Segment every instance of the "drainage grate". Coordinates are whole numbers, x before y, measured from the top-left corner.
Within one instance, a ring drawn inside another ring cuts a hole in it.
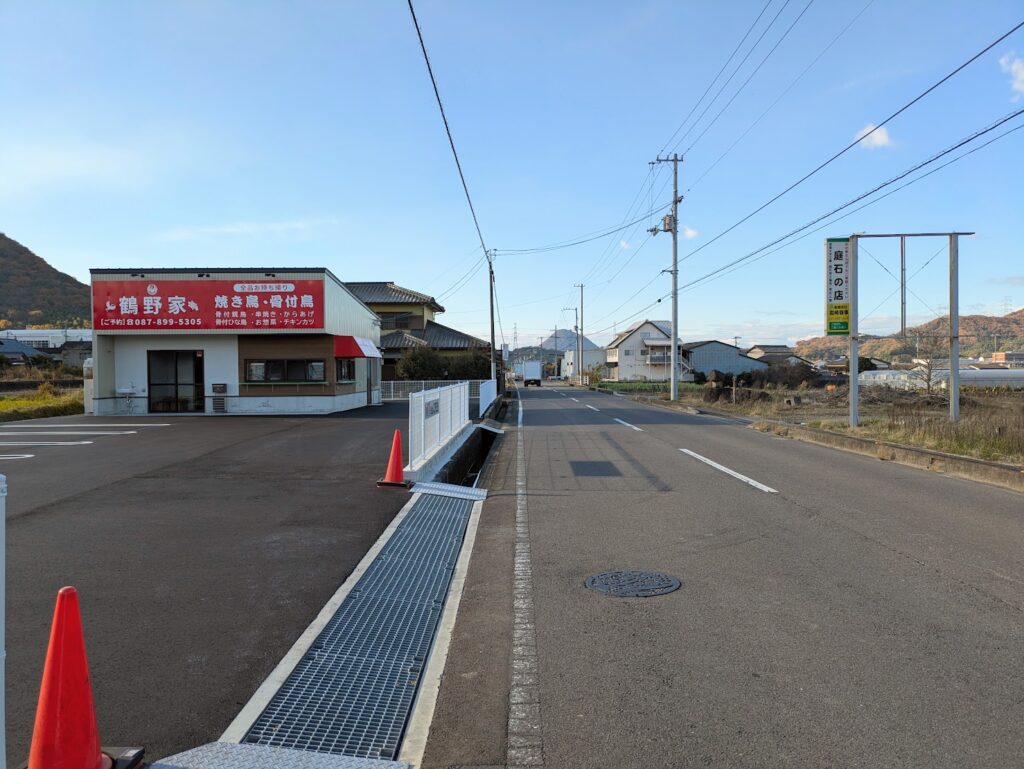
[[[384,547],[243,739],[244,743],[375,759],[395,759],[431,647],[474,501],[425,493],[416,501]]]
[[[652,597],[666,594],[677,590],[681,584],[678,579],[670,575],[658,572],[630,570],[600,572],[587,578],[584,585],[588,588],[609,595],[619,597]]]

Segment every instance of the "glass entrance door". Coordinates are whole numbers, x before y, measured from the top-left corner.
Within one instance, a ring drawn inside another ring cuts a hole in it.
[[[148,354],[148,373],[149,409],[150,413],[185,412],[201,412],[205,411],[204,392],[204,370],[203,351],[150,350]]]

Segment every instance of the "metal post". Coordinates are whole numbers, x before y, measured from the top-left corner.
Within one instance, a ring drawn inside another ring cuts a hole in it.
[[[578,319],[578,359],[576,367],[576,371],[578,378],[578,382],[582,385],[583,367],[583,354],[584,350],[583,331],[584,284],[580,283],[578,286],[580,290],[579,316]]]
[[[952,233],[949,237],[949,294],[950,298],[949,315],[949,351],[950,361],[949,392],[950,400],[949,415],[950,421],[957,421],[959,417],[959,401],[960,389],[959,384],[960,354],[958,304],[958,235]]]
[[[900,236],[900,277],[901,299],[901,337],[905,337],[906,333],[906,271],[905,248],[905,236]]]
[[[673,190],[672,213],[672,286],[671,351],[671,368],[670,401],[678,400],[679,359],[678,340],[678,199],[678,166],[679,158],[678,154],[673,154]]]
[[[849,422],[851,427],[859,426],[859,353],[858,320],[858,246],[857,235],[851,235],[849,243],[850,281],[850,321],[849,354]]]
[[[490,358],[490,375],[491,379],[497,379],[497,373],[495,347],[495,323],[494,300],[495,295],[494,284],[493,255],[493,251],[486,251],[485,254],[488,260],[489,274],[489,291],[490,313],[490,339],[491,343]]]

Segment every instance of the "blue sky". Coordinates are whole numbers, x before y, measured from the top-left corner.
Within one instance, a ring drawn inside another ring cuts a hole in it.
[[[327,266],[344,280],[389,280],[439,296],[448,311],[440,320],[483,337],[487,331],[486,270],[472,271],[481,256],[405,2],[61,2],[7,0],[0,9],[6,42],[0,51],[0,229],[83,281],[92,266]],[[764,2],[419,2],[416,7],[488,247],[499,249],[495,267],[504,340],[530,344],[556,326],[571,325],[579,281],[586,281],[585,331],[601,342],[669,289],[670,237],[648,238],[643,225],[578,247],[520,256],[505,251],[562,242],[620,224],[639,193],[640,212],[669,201],[667,166],[650,179],[648,162],[661,150],[764,6]],[[1024,18],[1019,0],[964,2],[773,0],[732,66],[767,27],[762,41],[684,142],[681,256],[685,256],[792,183]],[[742,344],[788,341],[820,333],[822,323],[822,239],[855,231],[977,230],[961,243],[961,312],[1001,313],[1024,305],[1024,134],[1023,129],[830,227],[680,296],[683,339],[743,337]],[[883,139],[854,149],[769,208],[680,264],[683,284],[755,249],[1024,105],[1024,29],[890,123]],[[861,257],[861,304],[864,330],[892,331],[900,313],[893,278],[869,257]],[[909,317],[920,322],[947,308],[945,254],[939,254],[910,283]],[[702,175],[865,6],[849,30],[709,173]],[[931,240],[908,245],[908,273],[918,270],[943,244]],[[694,141],[803,10],[803,16],[713,125]],[[894,273],[899,262],[896,242],[875,241],[869,252]],[[668,318],[668,300],[636,317]]]

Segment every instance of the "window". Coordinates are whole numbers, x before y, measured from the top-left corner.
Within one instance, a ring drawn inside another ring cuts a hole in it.
[[[402,313],[379,313],[382,321],[381,329],[409,329],[411,313],[404,312]]]
[[[622,353],[626,356],[632,356],[633,354],[633,350],[629,349],[624,349]]]
[[[287,359],[289,360],[247,360],[245,368],[246,382],[325,382],[325,361],[319,360]]]
[[[349,358],[340,358],[336,360],[337,383],[350,383],[355,381],[355,359]]]
[[[648,349],[646,348],[641,348],[640,353],[641,356],[647,356],[648,354]]]

